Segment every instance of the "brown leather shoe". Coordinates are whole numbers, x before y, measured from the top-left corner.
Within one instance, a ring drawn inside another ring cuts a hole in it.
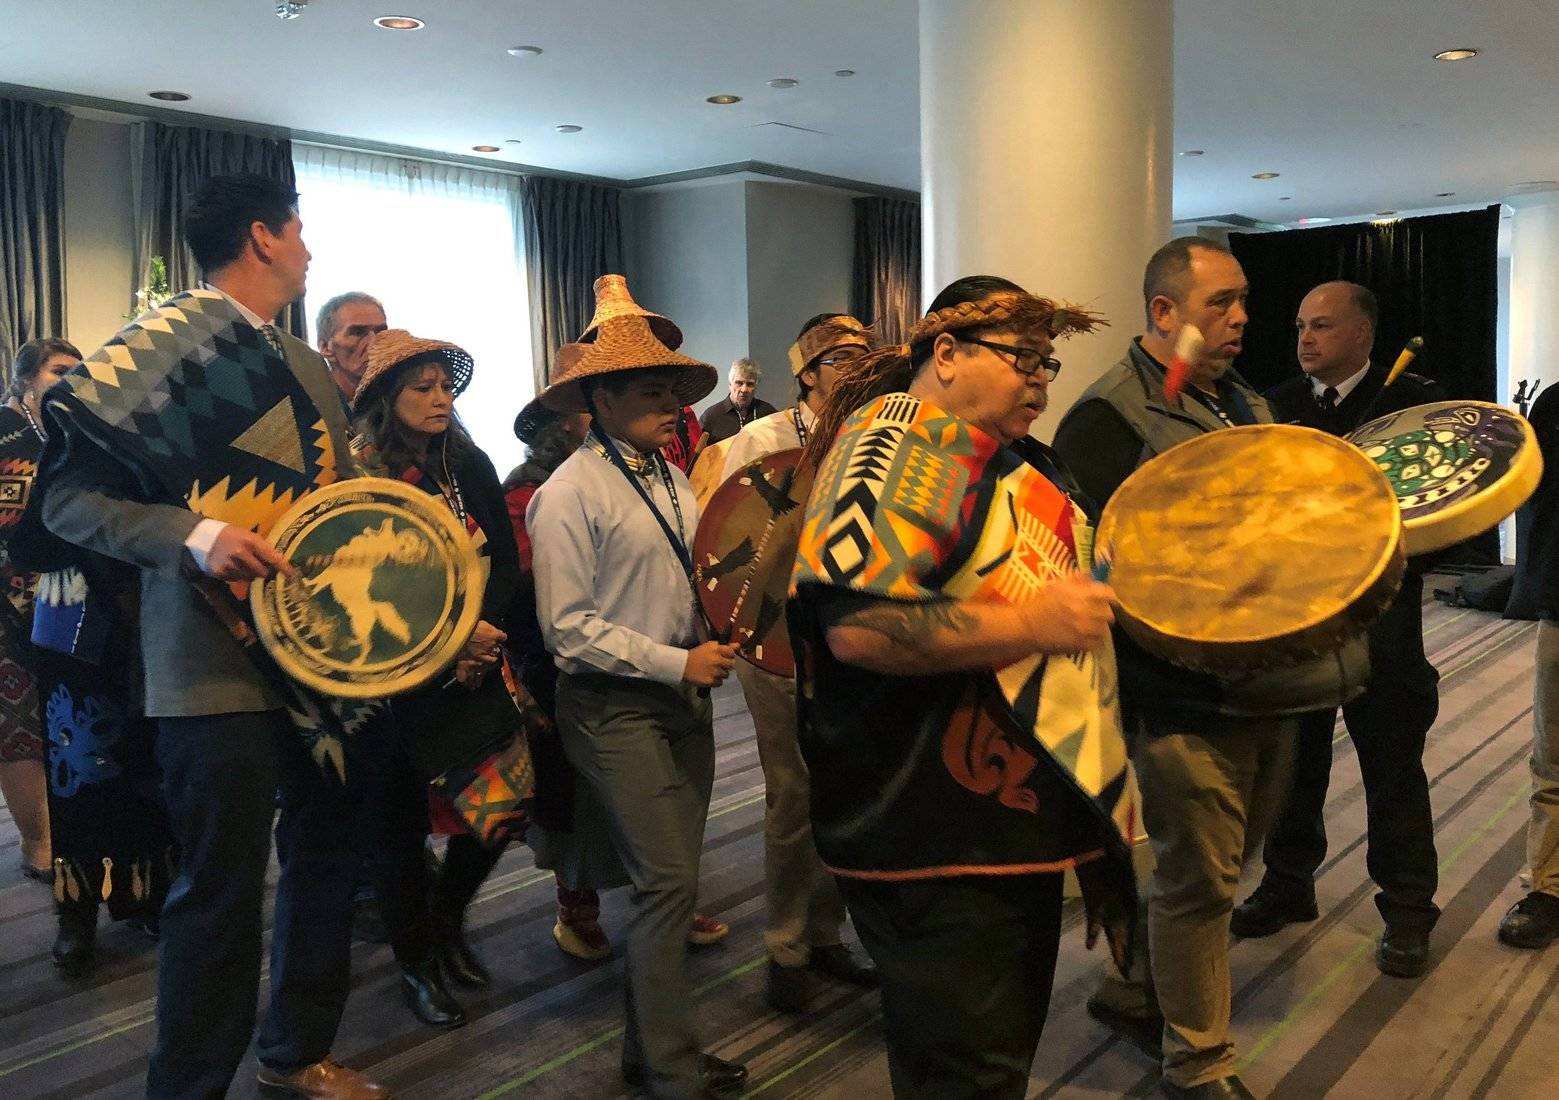
[[[333,1061],[327,1059],[288,1074],[283,1074],[263,1065],[259,1067],[257,1078],[262,1090],[269,1095],[299,1097],[309,1100],[391,1100],[391,1093],[387,1088],[372,1081],[364,1075]]]

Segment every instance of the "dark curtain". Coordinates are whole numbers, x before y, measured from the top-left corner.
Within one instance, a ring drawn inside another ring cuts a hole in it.
[[[62,109],[0,98],[0,363],[9,364],[19,346],[33,339],[64,336],[64,298],[63,179],[64,141],[71,116]]]
[[[902,343],[911,325],[920,317],[921,239],[920,204],[912,200],[870,197],[854,199],[855,242],[851,294],[851,313],[865,324],[876,326],[879,339],[886,343]]]
[[[1294,321],[1303,296],[1318,283],[1342,278],[1369,287],[1378,297],[1380,312],[1372,360],[1390,367],[1410,337],[1421,334],[1425,343],[1411,370],[1440,382],[1451,397],[1495,402],[1497,382],[1496,350],[1499,206],[1479,211],[1262,234],[1230,234],[1230,247],[1244,268],[1251,287],[1250,319],[1237,369],[1261,391],[1299,372]],[[1482,565],[1499,563],[1498,531],[1490,531],[1441,554],[1440,564]]]
[[[1408,338],[1421,334],[1426,344],[1411,370],[1439,381],[1453,398],[1496,400],[1497,250],[1499,206],[1489,206],[1486,210],[1403,219],[1381,224],[1366,223],[1259,234],[1230,234],[1230,247],[1243,266],[1251,288],[1244,347],[1235,367],[1260,391],[1299,373],[1294,323],[1300,301],[1316,284],[1341,278],[1368,286],[1377,296],[1381,310],[1372,361],[1391,366]]]
[[[548,384],[557,347],[576,339],[594,313],[593,282],[603,274],[622,272],[622,234],[619,189],[550,177],[526,176],[522,193],[523,227],[537,391]]]
[[[135,290],[147,284],[152,256],[162,256],[166,259],[169,285],[174,294],[197,285],[203,277],[182,238],[183,214],[199,190],[211,176],[240,173],[263,175],[295,188],[296,182],[290,141],[219,130],[145,123],[140,124],[139,167],[135,206],[137,241]],[[302,302],[291,304],[280,318],[281,326],[300,338],[307,338]]]

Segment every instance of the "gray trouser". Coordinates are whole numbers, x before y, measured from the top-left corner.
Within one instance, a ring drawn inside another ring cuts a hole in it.
[[[1559,623],[1546,619],[1539,623],[1534,708],[1534,744],[1531,765],[1532,776],[1531,817],[1528,833],[1528,852],[1533,890],[1559,896]]]
[[[680,1100],[700,1096],[693,1001],[686,970],[687,941],[695,904],[702,842],[714,773],[714,750],[710,701],[685,684],[677,687],[615,676],[565,673],[558,679],[557,720],[566,755],[603,804],[614,846],[632,881],[631,912],[627,930],[624,1065],[642,1068],[648,1094],[660,1100]]]
[[[1144,820],[1156,861],[1147,900],[1148,936],[1137,938],[1147,957],[1132,960],[1133,983],[1107,978],[1099,998],[1128,1013],[1150,1010],[1155,996],[1165,1020],[1163,1078],[1186,1088],[1234,1074],[1235,1058],[1230,1032],[1232,985],[1229,962],[1229,926],[1243,863],[1259,850],[1288,790],[1297,722],[1293,719],[1234,719],[1208,715],[1191,722],[1152,722],[1134,743],[1132,756],[1142,792]]]
[[[845,911],[837,886],[818,855],[812,835],[809,777],[796,740],[795,680],[760,670],[746,661],[739,661],[735,669],[755,725],[757,745],[766,786],[765,839],[765,866],[767,921],[764,940],[769,956],[784,967],[803,966],[809,961],[812,948],[840,944]]]

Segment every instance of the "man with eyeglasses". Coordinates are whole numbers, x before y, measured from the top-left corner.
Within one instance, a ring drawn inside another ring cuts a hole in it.
[[[1231,996],[1228,938],[1239,871],[1246,857],[1258,849],[1288,787],[1297,720],[1276,700],[1272,681],[1255,676],[1232,682],[1174,667],[1148,656],[1117,630],[1123,720],[1142,792],[1143,818],[1156,858],[1148,904],[1148,936],[1139,938],[1130,981],[1107,978],[1087,1004],[1091,1014],[1164,1062],[1160,1089],[1169,1097],[1250,1097],[1237,1075],[1230,1028]],[[1143,280],[1147,327],[1121,360],[1081,395],[1058,426],[1054,446],[1099,509],[1138,466],[1180,442],[1227,427],[1273,422],[1267,402],[1232,369],[1246,327],[1247,280],[1235,256],[1212,241],[1190,236],[1168,242],[1149,260]],[[1184,393],[1166,398],[1163,382],[1180,332],[1193,323],[1205,337],[1205,350],[1191,367]],[[1338,662],[1328,658],[1281,673],[1318,697],[1338,698]]]
[[[752,717],[766,788],[765,837],[765,874],[767,922],[764,938],[768,955],[767,1000],[776,1011],[801,1012],[813,992],[810,973],[859,986],[876,985],[877,971],[854,960],[840,938],[846,910],[832,876],[822,863],[815,846],[810,822],[810,783],[796,738],[794,678],[774,675],[742,659],[735,668]],[[750,423],[728,442],[721,481],[769,454],[805,446],[841,367],[870,349],[869,333],[858,319],[838,312],[817,315],[805,323],[788,355],[798,389],[797,404]]]

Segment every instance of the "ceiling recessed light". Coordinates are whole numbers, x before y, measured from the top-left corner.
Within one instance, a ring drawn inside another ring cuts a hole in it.
[[[1200,149],[1188,149],[1180,152],[1179,156],[1186,157],[1199,157],[1205,155],[1205,151]]]
[[[1452,197],[1457,193],[1453,191],[1447,191],[1445,192],[1435,193],[1435,197],[1444,198]]]
[[[1278,201],[1291,201],[1292,196],[1280,196]]]
[[[786,89],[798,86],[799,82],[796,78],[777,78],[767,81],[767,86],[778,89]]]
[[[505,144],[520,144],[522,143],[521,139],[505,139]]]
[[[1279,177],[1281,173],[1268,171],[1253,174],[1251,178],[1257,180],[1264,181],[1274,179]]]
[[[716,105],[731,105],[741,101],[741,97],[729,94],[720,94],[707,97],[706,102]]]
[[[494,145],[476,145],[472,147],[472,151],[483,153],[490,153],[499,151],[499,147]]]
[[[148,92],[149,97],[157,100],[171,102],[181,102],[189,100],[192,97],[188,94],[176,91],[161,90]]]
[[[407,16],[382,16],[374,19],[374,24],[382,29],[397,30],[414,30],[423,28],[425,24],[422,20]]]
[[[1376,212],[1375,217],[1389,217],[1397,214],[1397,210],[1385,210]]]
[[[1472,59],[1478,55],[1479,51],[1474,48],[1453,48],[1438,52],[1433,55],[1435,60],[1448,62]]]
[[[855,70],[846,69],[835,70],[834,75],[837,77],[851,77],[855,75]]]
[[[528,57],[539,56],[544,52],[542,48],[532,45],[510,46],[506,51],[510,56],[521,57]]]
[[[573,124],[562,124],[555,127],[555,131],[562,134],[570,134],[580,132],[583,127]]]

